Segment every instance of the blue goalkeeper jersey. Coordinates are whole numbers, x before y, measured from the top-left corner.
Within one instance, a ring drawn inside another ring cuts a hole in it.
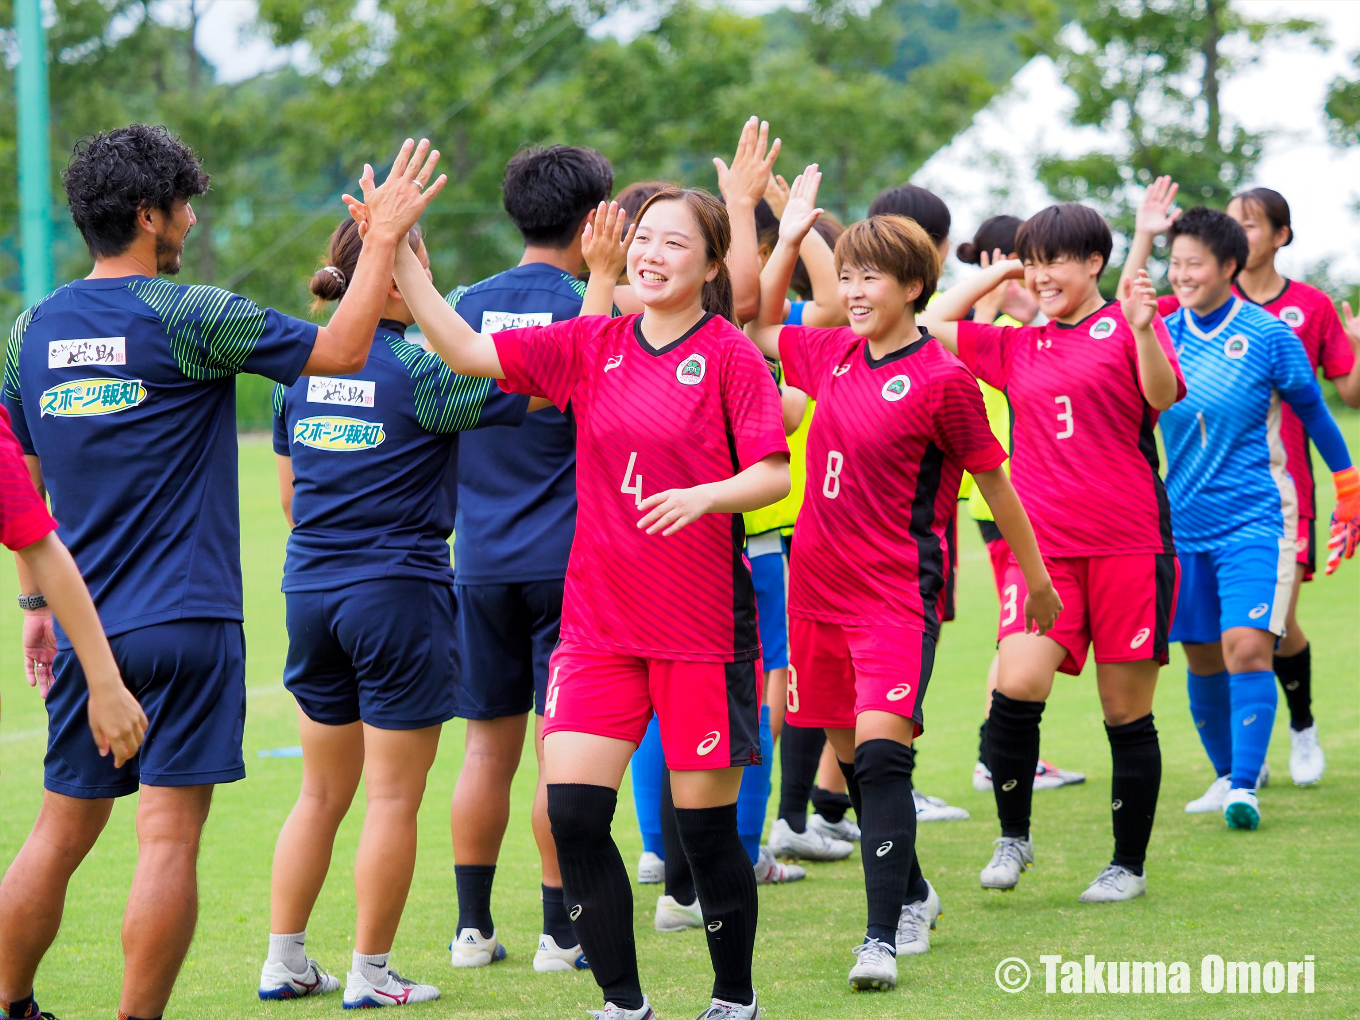
[[[448,541],[454,525],[460,432],[492,425],[516,426],[524,421],[529,397],[503,393],[493,380],[455,375],[438,356],[406,340],[402,323],[383,319],[363,370],[343,377],[311,377],[274,389],[274,452],[291,457],[294,475],[293,528],[287,545],[283,584],[285,592],[329,590],[371,578],[404,577],[454,583]]]
[[[245,298],[211,287],[178,285],[162,278],[136,277],[77,280],[60,288],[18,317],[7,346],[2,396],[25,453],[38,456],[61,538],[70,550],[92,594],[106,632],[113,635],[166,621],[195,618],[242,619],[235,375],[250,371],[287,384],[298,378],[314,347],[318,326],[255,305]]]
[[[1293,330],[1259,306],[1236,297],[1202,320],[1183,307],[1166,320],[1187,385],[1187,397],[1161,413],[1160,422],[1167,454],[1166,488],[1171,506],[1173,531],[1177,549],[1188,552],[1206,551],[1243,539],[1295,540],[1297,500],[1280,435],[1282,394],[1315,384],[1314,374],[1303,347]]]

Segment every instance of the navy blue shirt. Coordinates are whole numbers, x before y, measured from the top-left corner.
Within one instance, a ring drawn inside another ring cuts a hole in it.
[[[576,461],[575,426],[571,416],[550,408],[530,414],[519,428],[488,428],[462,437],[454,557],[460,584],[499,584],[564,578],[575,529],[576,509]],[[531,262],[449,294],[448,301],[473,328],[485,333],[576,318],[579,314],[586,284],[554,267]]]
[[[246,299],[212,287],[178,285],[162,278],[133,277],[76,281],[59,288],[17,319],[6,352],[3,397],[24,452],[38,456],[61,538],[72,553],[110,636],[170,620],[201,618],[242,620],[235,375],[251,371],[288,384],[297,379],[314,347],[318,326],[258,307]]]
[[[406,577],[453,583],[447,540],[453,531],[459,432],[489,425],[513,426],[524,420],[529,397],[503,393],[493,380],[455,375],[437,355],[405,340],[402,323],[382,320],[363,371],[342,377],[310,377],[274,389],[274,452],[291,457],[294,475],[293,528],[288,542],[282,587],[285,592],[330,590],[359,581],[387,577]]]

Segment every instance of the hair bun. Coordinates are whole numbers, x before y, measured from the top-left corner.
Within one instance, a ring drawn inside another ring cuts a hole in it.
[[[980,261],[979,252],[972,242],[961,242],[956,249],[956,256],[960,261],[968,264],[979,265]]]
[[[327,265],[318,270],[311,279],[309,286],[310,292],[322,301],[335,301],[340,299],[344,294],[347,288],[347,283],[344,273],[334,266]]]

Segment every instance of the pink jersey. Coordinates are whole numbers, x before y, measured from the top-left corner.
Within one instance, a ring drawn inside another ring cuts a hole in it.
[[[941,595],[947,570],[946,528],[955,515],[962,472],[985,472],[1003,465],[1007,455],[989,429],[982,395],[971,373],[934,338],[926,336],[877,362],[870,357],[866,341],[848,328],[816,329],[786,325],[780,335],[780,354],[787,382],[818,402],[807,441],[807,492],[797,520],[791,562],[789,612],[795,616],[832,623],[913,625],[938,634]]]
[[[1174,552],[1169,504],[1160,476],[1154,429],[1159,414],[1145,400],[1138,377],[1136,341],[1117,302],[1110,302],[1074,325],[1050,322],[1042,326],[1010,327],[958,322],[959,356],[979,378],[1007,394],[1012,410],[1012,481],[1032,521],[1042,553],[1051,557],[1095,556]],[[1185,384],[1163,320],[1155,318],[1152,326],[1177,376],[1179,401],[1185,394]]]
[[[682,338],[658,350],[642,339],[639,315],[612,318],[586,317],[493,334],[509,391],[545,396],[564,412],[570,404],[577,424],[577,523],[567,571],[561,633],[584,645],[660,659],[715,662],[750,661],[760,657],[753,584],[743,556],[744,532],[741,514],[709,513],[672,536],[648,535],[636,526],[643,515],[638,503],[656,492],[726,479],[773,453],[787,453],[779,392],[758,350],[743,333],[725,319],[708,315]]]

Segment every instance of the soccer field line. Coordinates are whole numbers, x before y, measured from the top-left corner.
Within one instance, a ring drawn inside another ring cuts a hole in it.
[[[0,745],[5,745],[39,737],[47,735],[47,727],[44,726],[0,734]]]

